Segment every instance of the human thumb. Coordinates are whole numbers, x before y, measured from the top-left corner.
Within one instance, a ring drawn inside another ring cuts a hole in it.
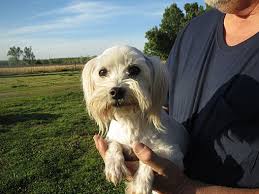
[[[148,165],[156,172],[161,175],[164,175],[164,170],[168,165],[168,160],[160,157],[155,153],[147,146],[141,143],[135,143],[133,146],[133,150],[135,154],[138,158],[139,160]]]
[[[140,160],[143,162],[148,162],[151,158],[150,159],[152,152],[152,150],[145,145],[141,143],[135,143],[133,146],[133,150],[136,155],[139,159]]]

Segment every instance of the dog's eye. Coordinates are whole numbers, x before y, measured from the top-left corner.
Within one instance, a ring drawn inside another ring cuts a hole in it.
[[[133,77],[138,75],[140,72],[141,71],[140,68],[134,65],[132,66],[130,66],[127,71],[126,73],[129,77]]]
[[[102,68],[99,72],[99,76],[102,77],[106,76],[108,71],[107,70],[106,68]]]

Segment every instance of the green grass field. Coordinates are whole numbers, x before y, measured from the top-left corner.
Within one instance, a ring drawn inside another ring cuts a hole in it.
[[[106,194],[123,193],[123,184],[115,189],[113,185],[106,182],[103,172],[103,163],[95,148],[92,137],[97,131],[94,122],[89,119],[85,110],[79,72],[67,72],[61,73],[0,77],[0,193],[73,193]]]

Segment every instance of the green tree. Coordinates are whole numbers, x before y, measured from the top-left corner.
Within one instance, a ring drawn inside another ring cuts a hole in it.
[[[27,63],[28,64],[33,64],[35,61],[35,56],[33,52],[31,47],[25,47],[23,53],[23,61]]]
[[[166,8],[162,18],[161,23],[158,28],[157,26],[156,26],[147,31],[145,35],[148,41],[145,44],[144,48],[144,52],[148,55],[156,55],[160,57],[161,59],[166,60],[174,43],[176,38],[179,31],[183,29],[186,24],[192,19],[197,16],[205,12],[203,6],[199,6],[198,3],[189,3],[185,4],[184,8],[185,10],[185,15],[183,12],[175,3],[170,6]]]
[[[185,16],[183,26],[184,26],[191,20],[201,14],[205,12],[204,8],[203,6],[199,6],[198,3],[189,3],[185,4],[184,8],[186,13]]]
[[[20,47],[18,47],[12,46],[14,47],[10,47],[7,53],[7,56],[9,56],[8,63],[10,65],[16,65],[20,64],[20,58],[23,53],[23,52]]]
[[[204,11],[207,11],[213,8],[207,4],[206,5],[206,10]]]

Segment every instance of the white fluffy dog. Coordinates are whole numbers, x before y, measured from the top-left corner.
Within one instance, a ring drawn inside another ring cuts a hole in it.
[[[148,57],[135,48],[128,46],[116,46],[106,50],[99,56],[91,60],[85,65],[82,75],[83,90],[87,108],[89,114],[97,123],[102,134],[107,134],[106,139],[108,143],[108,149],[104,157],[106,179],[116,185],[129,173],[124,163],[123,150],[131,150],[132,146],[135,142],[141,142],[150,147],[155,153],[172,161],[181,168],[183,168],[182,160],[187,146],[188,139],[188,135],[184,128],[174,120],[170,118],[162,109],[168,90],[168,82],[166,72],[158,57]],[[128,183],[126,192],[140,194],[150,194],[152,191],[152,186],[154,175],[151,168],[140,161],[138,170],[134,176],[133,181]]]

